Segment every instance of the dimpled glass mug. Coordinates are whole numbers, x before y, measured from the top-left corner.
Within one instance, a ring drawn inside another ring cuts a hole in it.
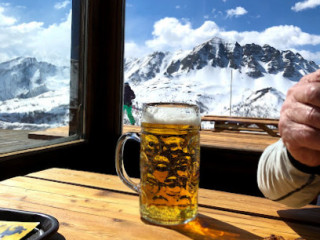
[[[150,103],[144,105],[142,112],[141,129],[141,134],[127,133],[121,136],[118,141],[116,151],[116,166],[117,174],[126,185],[140,194],[140,213],[142,218],[153,223],[163,225],[175,225],[187,223],[195,218],[197,214],[198,208],[199,164],[200,166],[200,146],[199,142],[200,118],[199,108],[195,105],[180,103]],[[130,180],[125,170],[123,162],[123,151],[125,143],[128,139],[133,139],[140,142],[140,183],[137,184]]]

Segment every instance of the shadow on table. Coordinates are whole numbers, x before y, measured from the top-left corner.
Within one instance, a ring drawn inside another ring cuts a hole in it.
[[[262,238],[242,229],[238,228],[234,226],[218,220],[204,215],[200,213],[197,218],[189,223],[184,225],[172,226],[167,228],[174,230],[191,238],[197,240],[205,240],[218,239],[223,238],[224,240],[239,239],[247,239],[245,240],[254,239],[260,239]]]
[[[315,240],[319,240],[320,238],[319,225],[320,227],[320,210],[319,206],[314,208],[289,209],[285,210],[279,210],[278,213],[282,220],[292,229],[299,235],[301,236],[301,239]]]

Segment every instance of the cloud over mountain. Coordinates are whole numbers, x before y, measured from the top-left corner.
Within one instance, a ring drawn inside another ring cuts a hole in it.
[[[152,34],[153,38],[146,41],[144,45],[139,45],[131,41],[126,43],[126,57],[141,56],[147,52],[162,51],[189,50],[194,46],[215,37],[224,39],[228,42],[237,42],[241,45],[255,43],[261,45],[267,44],[272,46],[276,46],[280,50],[285,50],[289,49],[295,52],[301,52],[305,58],[313,60],[319,64],[320,62],[320,52],[312,52],[302,49],[306,46],[310,46],[320,45],[320,35],[312,34],[305,32],[299,27],[292,25],[284,25],[272,26],[260,31],[241,31],[226,30],[218,25],[216,22],[207,20],[200,26],[196,28],[187,20],[181,20],[171,17],[166,17],[155,22]]]
[[[69,13],[61,22],[45,26],[43,22],[36,21],[20,22],[18,18],[14,16],[10,16],[7,12],[5,7],[0,6],[0,62],[10,60],[14,58],[23,56],[26,57],[36,56],[38,60],[50,62],[59,65],[66,65],[70,60],[71,32],[71,10]]]

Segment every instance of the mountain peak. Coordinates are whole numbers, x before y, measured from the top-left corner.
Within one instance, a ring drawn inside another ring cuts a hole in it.
[[[137,71],[134,71],[134,79],[149,80],[161,73],[163,77],[171,77],[177,75],[185,74],[205,68],[230,68],[246,74],[250,78],[256,79],[271,74],[280,74],[284,77],[297,82],[302,76],[320,68],[320,66],[311,61],[305,60],[299,53],[295,53],[289,50],[281,51],[267,44],[261,46],[254,43],[241,45],[237,42],[229,43],[218,37],[213,37],[207,41],[196,46],[186,54],[155,52],[147,57],[149,67],[145,68],[142,64],[136,67]],[[132,73],[127,75],[128,81],[133,77]],[[141,58],[135,63],[143,62]],[[158,72],[151,72],[155,69]],[[175,56],[170,59],[170,56]]]
[[[14,98],[26,98],[39,95],[49,90],[48,85],[52,85],[47,79],[54,76],[63,76],[67,73],[63,67],[58,67],[49,63],[43,62],[38,62],[36,58],[32,57],[19,57],[6,62],[0,63],[0,101],[2,101]]]
[[[18,57],[11,60],[0,63],[0,69],[11,69],[16,66],[23,64],[28,64],[26,65],[38,63],[37,59],[33,57]]]
[[[208,43],[215,44],[225,44],[225,41],[221,38],[217,37],[213,37],[213,38],[207,41]]]

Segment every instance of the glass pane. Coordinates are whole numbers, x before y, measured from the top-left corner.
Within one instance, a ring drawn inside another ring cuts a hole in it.
[[[131,109],[135,121],[135,125],[139,125],[140,114],[143,102],[175,101],[195,103],[200,107],[202,115],[234,116],[268,118],[279,118],[279,112],[286,95],[287,90],[304,75],[320,68],[320,29],[317,25],[320,21],[320,4],[315,1],[260,1],[252,0],[240,1],[226,0],[174,1],[170,0],[156,1],[139,0],[139,1],[127,0],[126,7],[125,46],[125,59],[124,80],[129,83],[135,94]],[[131,125],[125,111],[123,124]]]
[[[0,0],[0,39],[1,43],[0,50],[0,153],[8,152],[53,143],[75,134],[75,130],[70,134],[69,129],[74,128],[74,122],[78,123],[74,109],[78,109],[79,104],[78,91],[78,65],[80,10],[80,1],[63,0],[59,1],[22,1],[18,0],[6,1]]]

